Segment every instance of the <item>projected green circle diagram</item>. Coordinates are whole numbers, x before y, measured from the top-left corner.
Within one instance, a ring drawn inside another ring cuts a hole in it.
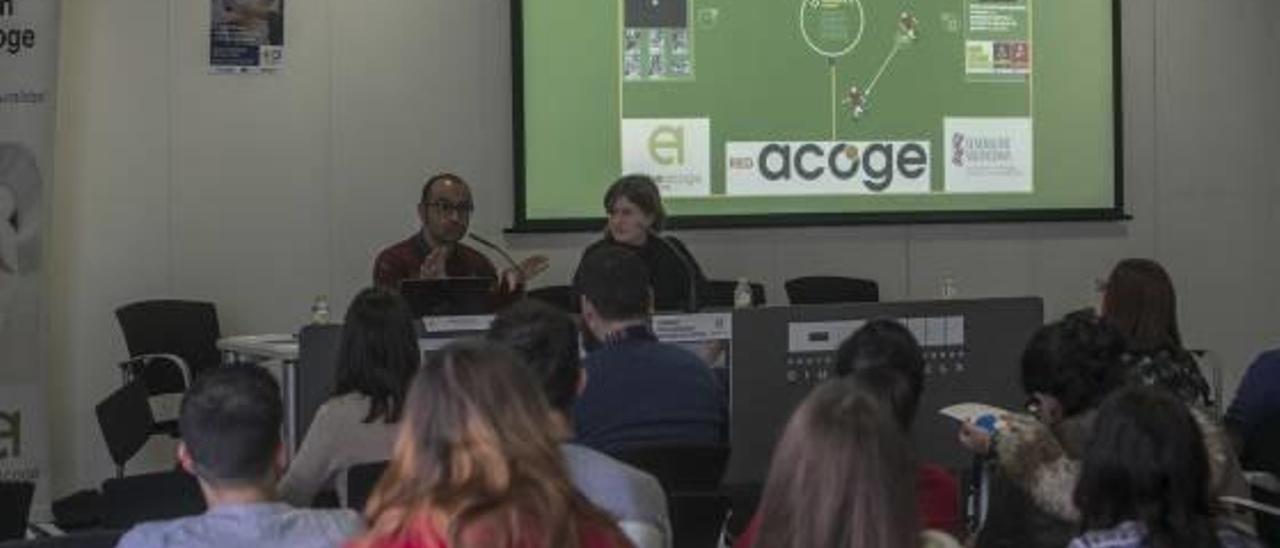
[[[833,60],[848,54],[857,47],[862,38],[865,25],[865,15],[861,0],[802,0],[800,12],[800,27],[802,36],[808,46],[818,54]]]

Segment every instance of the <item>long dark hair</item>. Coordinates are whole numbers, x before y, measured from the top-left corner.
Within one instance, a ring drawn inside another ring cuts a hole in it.
[[[884,390],[903,431],[910,431],[924,387],[924,359],[920,346],[911,332],[899,322],[889,319],[874,319],[856,331],[837,348],[835,363],[835,370],[839,376],[859,376],[868,381],[874,378],[873,384]],[[900,379],[889,380],[882,370],[895,372]]]
[[[420,363],[420,355],[411,313],[407,305],[399,295],[391,290],[376,287],[363,290],[354,298],[346,313],[340,345],[334,396],[356,393],[369,397],[371,407],[363,422],[369,423],[380,419],[387,423],[396,423],[400,418],[408,385]]]
[[[377,538],[410,534],[421,520],[443,528],[451,546],[472,546],[468,539],[486,535],[486,546],[532,546],[571,548],[578,546],[578,527],[589,525],[612,537],[616,546],[626,543],[610,517],[595,508],[576,490],[567,475],[558,442],[553,436],[552,414],[531,370],[519,364],[518,355],[500,344],[476,340],[451,343],[431,356],[414,379],[390,465],[371,495],[365,511],[370,527],[369,535],[354,545],[378,545]]]
[[[905,548],[918,546],[919,525],[914,485],[914,462],[908,441],[888,405],[872,389],[849,377],[828,382],[815,389],[793,414],[776,449],[760,507],[761,527],[754,546],[773,548]]]
[[[1181,349],[1183,345],[1177,319],[1176,296],[1170,276],[1160,264],[1150,259],[1130,258],[1121,261],[1114,267],[1107,281],[1103,299],[1102,314],[1105,321],[1114,326],[1126,337],[1131,351],[1142,353],[1149,353],[1164,349]]]
[[[1146,526],[1147,545],[1156,548],[1209,548],[1218,546],[1208,493],[1209,465],[1203,437],[1198,424],[1187,407],[1169,393],[1155,388],[1133,387],[1118,391],[1102,405],[1092,436],[1086,447],[1082,474],[1074,492],[1074,501],[1081,510],[1085,530],[1108,529],[1130,519]]]

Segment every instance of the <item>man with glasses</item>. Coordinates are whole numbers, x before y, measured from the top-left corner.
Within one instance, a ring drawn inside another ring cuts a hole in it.
[[[484,255],[459,241],[466,235],[474,205],[468,184],[459,176],[449,173],[440,173],[425,181],[417,211],[423,227],[419,232],[381,252],[375,262],[373,276],[375,285],[398,290],[401,281],[408,279],[436,279],[448,277],[482,277],[502,280],[497,291],[501,293],[514,293],[524,281],[546,269],[547,259],[541,256],[532,257],[522,262],[518,267],[504,271],[500,277],[492,262]]]

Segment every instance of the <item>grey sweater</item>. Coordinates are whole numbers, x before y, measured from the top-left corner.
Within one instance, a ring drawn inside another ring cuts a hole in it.
[[[319,408],[303,442],[278,487],[279,495],[284,501],[299,507],[310,506],[317,493],[325,489],[336,488],[340,501],[346,502],[346,469],[354,465],[389,460],[398,427],[396,423],[389,424],[380,419],[370,423],[362,422],[369,410],[369,400],[366,396],[353,393],[331,398]]]

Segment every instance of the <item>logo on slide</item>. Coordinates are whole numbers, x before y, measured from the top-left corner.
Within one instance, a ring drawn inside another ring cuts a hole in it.
[[[1031,118],[945,118],[944,127],[950,145],[947,149],[945,188],[948,193],[1023,193],[1033,191],[1033,144]]]
[[[648,149],[651,160],[659,165],[666,166],[684,164],[685,160],[684,128],[680,126],[661,125],[654,128],[648,138]]]
[[[881,142],[732,142],[726,144],[726,184],[728,195],[771,195],[918,194],[930,192],[930,157],[928,141],[885,141]]]
[[[710,174],[710,120],[705,118],[673,119],[645,119],[622,119],[622,173],[646,174],[654,178],[664,196],[707,196],[711,194]]]

